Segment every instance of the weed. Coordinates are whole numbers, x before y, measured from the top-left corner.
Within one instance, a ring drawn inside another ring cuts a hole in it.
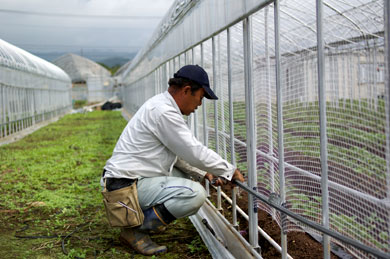
[[[201,240],[199,236],[198,236],[193,240],[192,240],[190,244],[187,245],[188,249],[189,249],[191,254],[197,253],[204,250],[207,250],[207,248],[204,244],[202,240]]]
[[[111,154],[116,142],[127,122],[122,117],[120,112],[95,111],[90,113],[67,115],[58,121],[39,130],[17,142],[0,147],[0,197],[0,258],[134,258],[144,258],[129,252],[128,248],[120,246],[117,240],[120,229],[113,229],[108,226],[100,192],[101,188],[99,182],[103,166]],[[172,229],[164,236],[156,237],[155,242],[169,246],[169,252],[161,257],[166,258],[186,258],[181,255],[181,251],[187,251],[187,240],[180,240],[179,245],[171,246],[163,241],[177,234],[173,228],[189,228],[188,232],[192,234],[195,230],[189,221],[178,219],[171,225]],[[207,250],[202,254],[202,258],[210,257]],[[61,250],[63,241],[67,255]],[[19,239],[14,236],[24,237]],[[162,243],[157,238],[162,238]]]

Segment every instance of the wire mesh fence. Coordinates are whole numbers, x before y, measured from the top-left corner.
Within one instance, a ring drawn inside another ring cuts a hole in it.
[[[123,72],[125,107],[129,112],[135,112],[145,100],[167,88],[167,80],[184,64],[201,64],[208,73],[211,84],[220,100],[213,102],[205,100],[203,106],[188,120],[198,139],[248,174],[249,184],[255,186],[258,192],[267,196],[278,195],[286,208],[303,217],[385,253],[390,253],[390,185],[389,124],[388,39],[389,22],[388,15],[388,2],[381,0],[352,0],[304,1],[300,0],[270,1],[199,1],[192,5],[176,3],[168,14],[151,42],[135,59],[128,69]],[[283,226],[285,231],[305,231],[316,236],[323,234],[289,217],[289,223]],[[259,208],[268,211],[282,228],[281,214],[264,203],[255,201]],[[357,257],[363,258],[372,256],[365,252],[332,239]],[[257,222],[250,222],[253,235],[257,235]],[[256,247],[256,238],[251,238],[251,244]],[[327,237],[323,236],[326,250]],[[255,213],[249,220],[255,221]]]
[[[52,118],[65,113],[71,108],[70,85],[70,80],[66,73],[54,65],[39,58],[0,39],[0,136],[0,140],[38,123]]]

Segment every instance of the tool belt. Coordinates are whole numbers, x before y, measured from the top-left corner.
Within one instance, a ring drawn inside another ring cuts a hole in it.
[[[135,181],[129,186],[112,191],[108,191],[106,187],[106,183],[107,179],[104,179],[104,189],[102,192],[103,197],[103,201],[107,215],[108,221],[111,227],[136,227],[142,224],[144,219],[144,215],[142,210],[139,204],[138,198],[137,187],[137,181]]]

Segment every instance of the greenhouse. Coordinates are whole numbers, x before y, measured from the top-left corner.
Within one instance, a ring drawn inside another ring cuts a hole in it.
[[[5,200],[0,206],[0,216],[5,219],[8,240],[35,238],[57,239],[40,243],[28,255],[46,249],[45,256],[63,254],[70,258],[86,258],[88,252],[95,257],[116,253],[113,231],[106,222],[101,197],[96,198],[102,165],[127,122],[121,117],[130,118],[150,98],[167,90],[169,80],[183,65],[198,64],[206,70],[213,90],[219,98],[213,101],[204,99],[203,105],[184,119],[196,139],[236,167],[245,175],[245,181],[217,187],[205,180],[207,199],[198,212],[183,223],[199,232],[198,240],[192,239],[196,231],[189,230],[182,240],[186,248],[196,253],[195,240],[203,244],[212,258],[320,258],[381,258],[390,258],[390,16],[390,2],[385,0],[175,0],[150,39],[133,60],[122,66],[112,79],[109,71],[92,61],[74,54],[67,54],[50,63],[0,39],[0,142],[40,123],[47,122],[71,111],[73,101],[101,102],[115,95],[120,96],[123,107],[122,111],[102,111],[77,113],[20,144],[1,148],[2,159],[0,184]],[[81,257],[71,245],[75,243],[83,245]],[[177,236],[173,235],[165,240],[175,247]],[[37,199],[30,203],[19,204],[28,200],[30,194]],[[62,144],[62,149],[50,147],[56,142]],[[45,233],[33,232],[43,226]],[[123,250],[125,256],[135,256]],[[18,160],[11,155],[18,152]],[[45,167],[37,169],[42,162]],[[14,223],[23,224],[15,228]]]
[[[247,248],[248,256],[261,257],[258,234],[268,240],[268,236],[258,225],[258,212],[266,210],[278,224],[281,230],[281,244],[269,240],[284,258],[289,258],[287,233],[302,230],[324,244],[324,258],[330,258],[330,247],[338,246],[357,258],[390,257],[390,210],[389,45],[389,2],[385,0],[340,0],[314,1],[292,0],[276,1],[230,0],[200,1],[178,0],[171,8],[149,42],[126,68],[120,71],[124,108],[130,113],[134,113],[149,98],[166,90],[168,80],[184,64],[200,64],[208,72],[214,91],[220,99],[214,103],[206,99],[201,109],[188,118],[188,124],[198,139],[235,165],[248,176],[248,187],[240,186],[250,193],[247,208],[236,209],[234,190],[231,198],[233,215],[244,213],[249,221],[249,237],[247,241],[238,240]],[[193,221],[213,256],[238,257],[244,252],[232,246],[225,252],[203,227],[199,217],[192,217]],[[237,234],[228,227],[224,231],[224,220],[212,226],[225,240],[237,240]],[[221,197],[227,197],[218,186],[216,210],[221,210]],[[206,208],[199,214],[215,219],[216,211]],[[231,225],[238,226],[237,217],[233,216]]]
[[[53,63],[63,69],[70,77],[72,81],[72,100],[86,100],[90,102],[98,102],[103,101],[109,98],[113,95],[113,81],[110,72],[102,66],[91,60],[74,54],[67,54],[60,57],[53,61]]]
[[[0,91],[1,95],[0,114],[0,140],[15,133],[35,125],[36,124],[69,112],[71,108],[71,99],[70,92],[71,82],[69,76],[60,68],[7,42],[0,40]]]

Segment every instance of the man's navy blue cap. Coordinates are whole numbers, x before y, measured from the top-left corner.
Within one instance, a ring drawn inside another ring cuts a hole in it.
[[[186,65],[181,68],[174,74],[174,78],[182,78],[191,80],[197,83],[203,87],[205,91],[205,95],[204,96],[208,99],[213,99],[217,100],[218,98],[214,93],[210,87],[208,75],[206,71],[201,67],[197,65]]]

